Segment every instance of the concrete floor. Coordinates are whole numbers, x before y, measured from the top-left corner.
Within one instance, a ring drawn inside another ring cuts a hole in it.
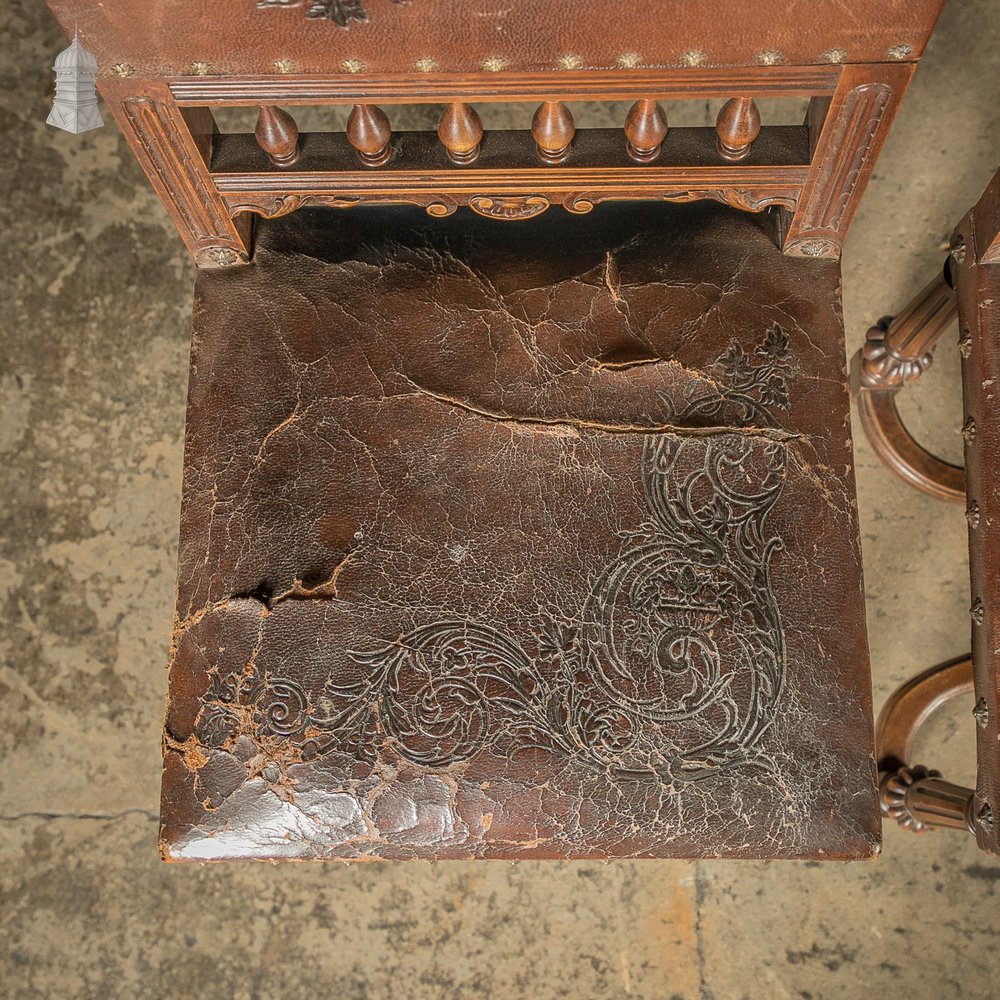
[[[3,469],[0,592],[6,622],[0,637],[0,995],[14,997],[221,997],[466,998],[730,998],[993,997],[997,994],[1000,866],[961,834],[912,835],[887,827],[883,858],[865,865],[681,863],[167,867],[157,860],[155,842],[163,672],[172,603],[193,266],[113,126],[77,138],[45,127],[52,58],[64,44],[38,0],[7,0],[0,10],[0,120],[3,130],[0,266],[0,461]],[[845,258],[845,315],[851,352],[872,320],[899,307],[940,267],[950,228],[979,194],[1000,159],[1000,5],[994,0],[950,0],[895,126],[855,225]],[[876,705],[901,680],[970,646],[962,510],[925,498],[890,477],[861,440],[857,454]],[[960,456],[958,354],[948,339],[934,368],[904,403],[915,427],[945,456]],[[938,717],[926,735],[926,758],[958,780],[971,781],[973,736],[968,704]]]

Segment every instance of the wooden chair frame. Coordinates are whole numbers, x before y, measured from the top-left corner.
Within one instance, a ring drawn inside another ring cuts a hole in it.
[[[782,249],[791,255],[836,258],[912,72],[913,62],[867,64],[516,74],[451,75],[221,78],[191,77],[145,81],[126,76],[101,79],[101,89],[108,106],[199,266],[224,267],[245,264],[252,255],[252,216],[276,217],[306,206],[350,207],[367,203],[387,202],[420,204],[432,215],[449,215],[461,204],[490,217],[512,220],[530,218],[556,204],[579,214],[608,199],[718,200],[751,212],[777,208]],[[290,115],[278,117],[294,155],[270,156],[247,136],[220,134],[211,109],[222,106],[257,106],[269,114],[279,106],[344,105],[369,108],[375,103],[441,103],[467,107],[477,102],[608,100],[656,101],[697,98],[730,98],[736,97],[747,106],[753,97],[808,97],[810,109],[802,126],[765,126],[732,156],[713,129],[673,129],[652,162],[637,162],[617,129],[576,132],[572,154],[555,164],[542,161],[530,132],[495,133],[487,137],[482,157],[467,166],[450,162],[430,132],[393,139],[392,155],[378,167],[369,164],[343,134],[299,136]]]
[[[1000,855],[1000,831],[993,812],[1000,804],[1000,663],[995,651],[1000,647],[1000,555],[991,531],[1000,516],[1000,499],[996,486],[1000,476],[1000,434],[991,387],[1000,377],[1000,352],[995,334],[1000,327],[1000,170],[977,203],[955,230],[944,275],[934,279],[893,322],[884,321],[869,331],[866,345],[853,360],[853,388],[864,428],[874,449],[892,470],[925,493],[966,505],[970,556],[972,654],[926,671],[894,693],[883,711],[877,731],[883,812],[913,830],[943,825],[969,829],[982,849]],[[965,469],[949,466],[927,453],[907,432],[895,408],[895,394],[930,367],[933,348],[958,313],[960,331],[958,343],[963,368]],[[977,729],[977,788],[965,788],[943,781],[938,773],[909,762],[914,737],[921,724],[941,702],[972,691],[976,699],[972,711]]]

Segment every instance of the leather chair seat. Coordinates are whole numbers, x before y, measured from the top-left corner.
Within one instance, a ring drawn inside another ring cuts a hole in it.
[[[307,211],[259,224],[252,265],[198,275],[188,413],[176,629],[171,659],[161,846],[167,859],[370,858],[867,857],[878,851],[880,831],[838,262],[784,257],[775,246],[772,218],[713,205],[619,204],[577,218],[555,208],[533,220],[504,224],[465,212],[438,220],[410,207]]]

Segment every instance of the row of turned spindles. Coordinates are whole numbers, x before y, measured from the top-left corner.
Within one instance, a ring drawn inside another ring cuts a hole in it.
[[[375,167],[385,164],[390,159],[392,133],[388,116],[376,105],[360,104],[354,106],[348,118],[346,135],[363,165]],[[754,99],[739,97],[728,100],[720,111],[716,121],[717,145],[720,155],[728,161],[737,161],[746,157],[761,128],[760,118]],[[632,105],[627,115],[624,130],[628,155],[637,162],[650,163],[658,158],[668,131],[667,116],[657,100],[641,99]],[[531,131],[540,159],[553,165],[568,158],[576,129],[572,113],[563,101],[544,101],[533,116]],[[470,164],[478,157],[484,129],[474,106],[464,103],[452,103],[446,106],[439,123],[437,134],[451,161],[457,164]],[[295,163],[299,155],[298,128],[292,116],[279,107],[268,105],[260,108],[255,134],[259,145],[276,167],[287,167]]]

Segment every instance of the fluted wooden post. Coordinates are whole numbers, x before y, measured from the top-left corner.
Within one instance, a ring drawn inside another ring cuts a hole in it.
[[[439,122],[438,136],[445,148],[449,159],[458,164],[467,164],[472,162],[479,156],[480,144],[484,131],[479,115],[471,105],[460,103],[451,103],[445,109]]]
[[[922,832],[926,829],[941,827],[966,830],[975,834],[975,790],[946,781],[938,773],[918,764],[882,774],[880,782],[880,796],[883,815],[893,818],[902,826],[915,832]]]
[[[747,157],[752,144],[759,134],[761,126],[759,112],[753,99],[740,97],[727,101],[718,114],[716,126],[719,151],[723,158],[730,161],[737,161]]]
[[[953,324],[957,311],[957,298],[942,274],[937,276],[893,319],[881,322],[867,331],[865,346],[860,355],[860,385],[868,388],[892,390],[913,382],[930,367],[933,359],[932,352],[938,340]],[[967,345],[960,341],[960,349],[965,356],[968,352]]]
[[[635,102],[627,114],[624,130],[627,141],[627,149],[630,156],[640,162],[650,162],[658,157],[663,141],[667,134],[668,128],[667,118],[660,104],[654,100],[643,99]]]
[[[299,158],[298,129],[294,120],[289,113],[276,106],[266,105],[260,107],[255,134],[259,146],[268,156],[273,165],[280,167],[291,166]]]
[[[572,114],[562,101],[545,101],[537,109],[533,118],[531,131],[536,144],[539,156],[547,163],[557,163],[567,158],[575,131],[575,126]]]
[[[376,167],[388,162],[392,152],[391,143],[391,126],[388,118],[381,108],[373,105],[360,104],[354,106],[348,118],[346,133],[348,140],[358,153],[358,157],[364,165]]]

